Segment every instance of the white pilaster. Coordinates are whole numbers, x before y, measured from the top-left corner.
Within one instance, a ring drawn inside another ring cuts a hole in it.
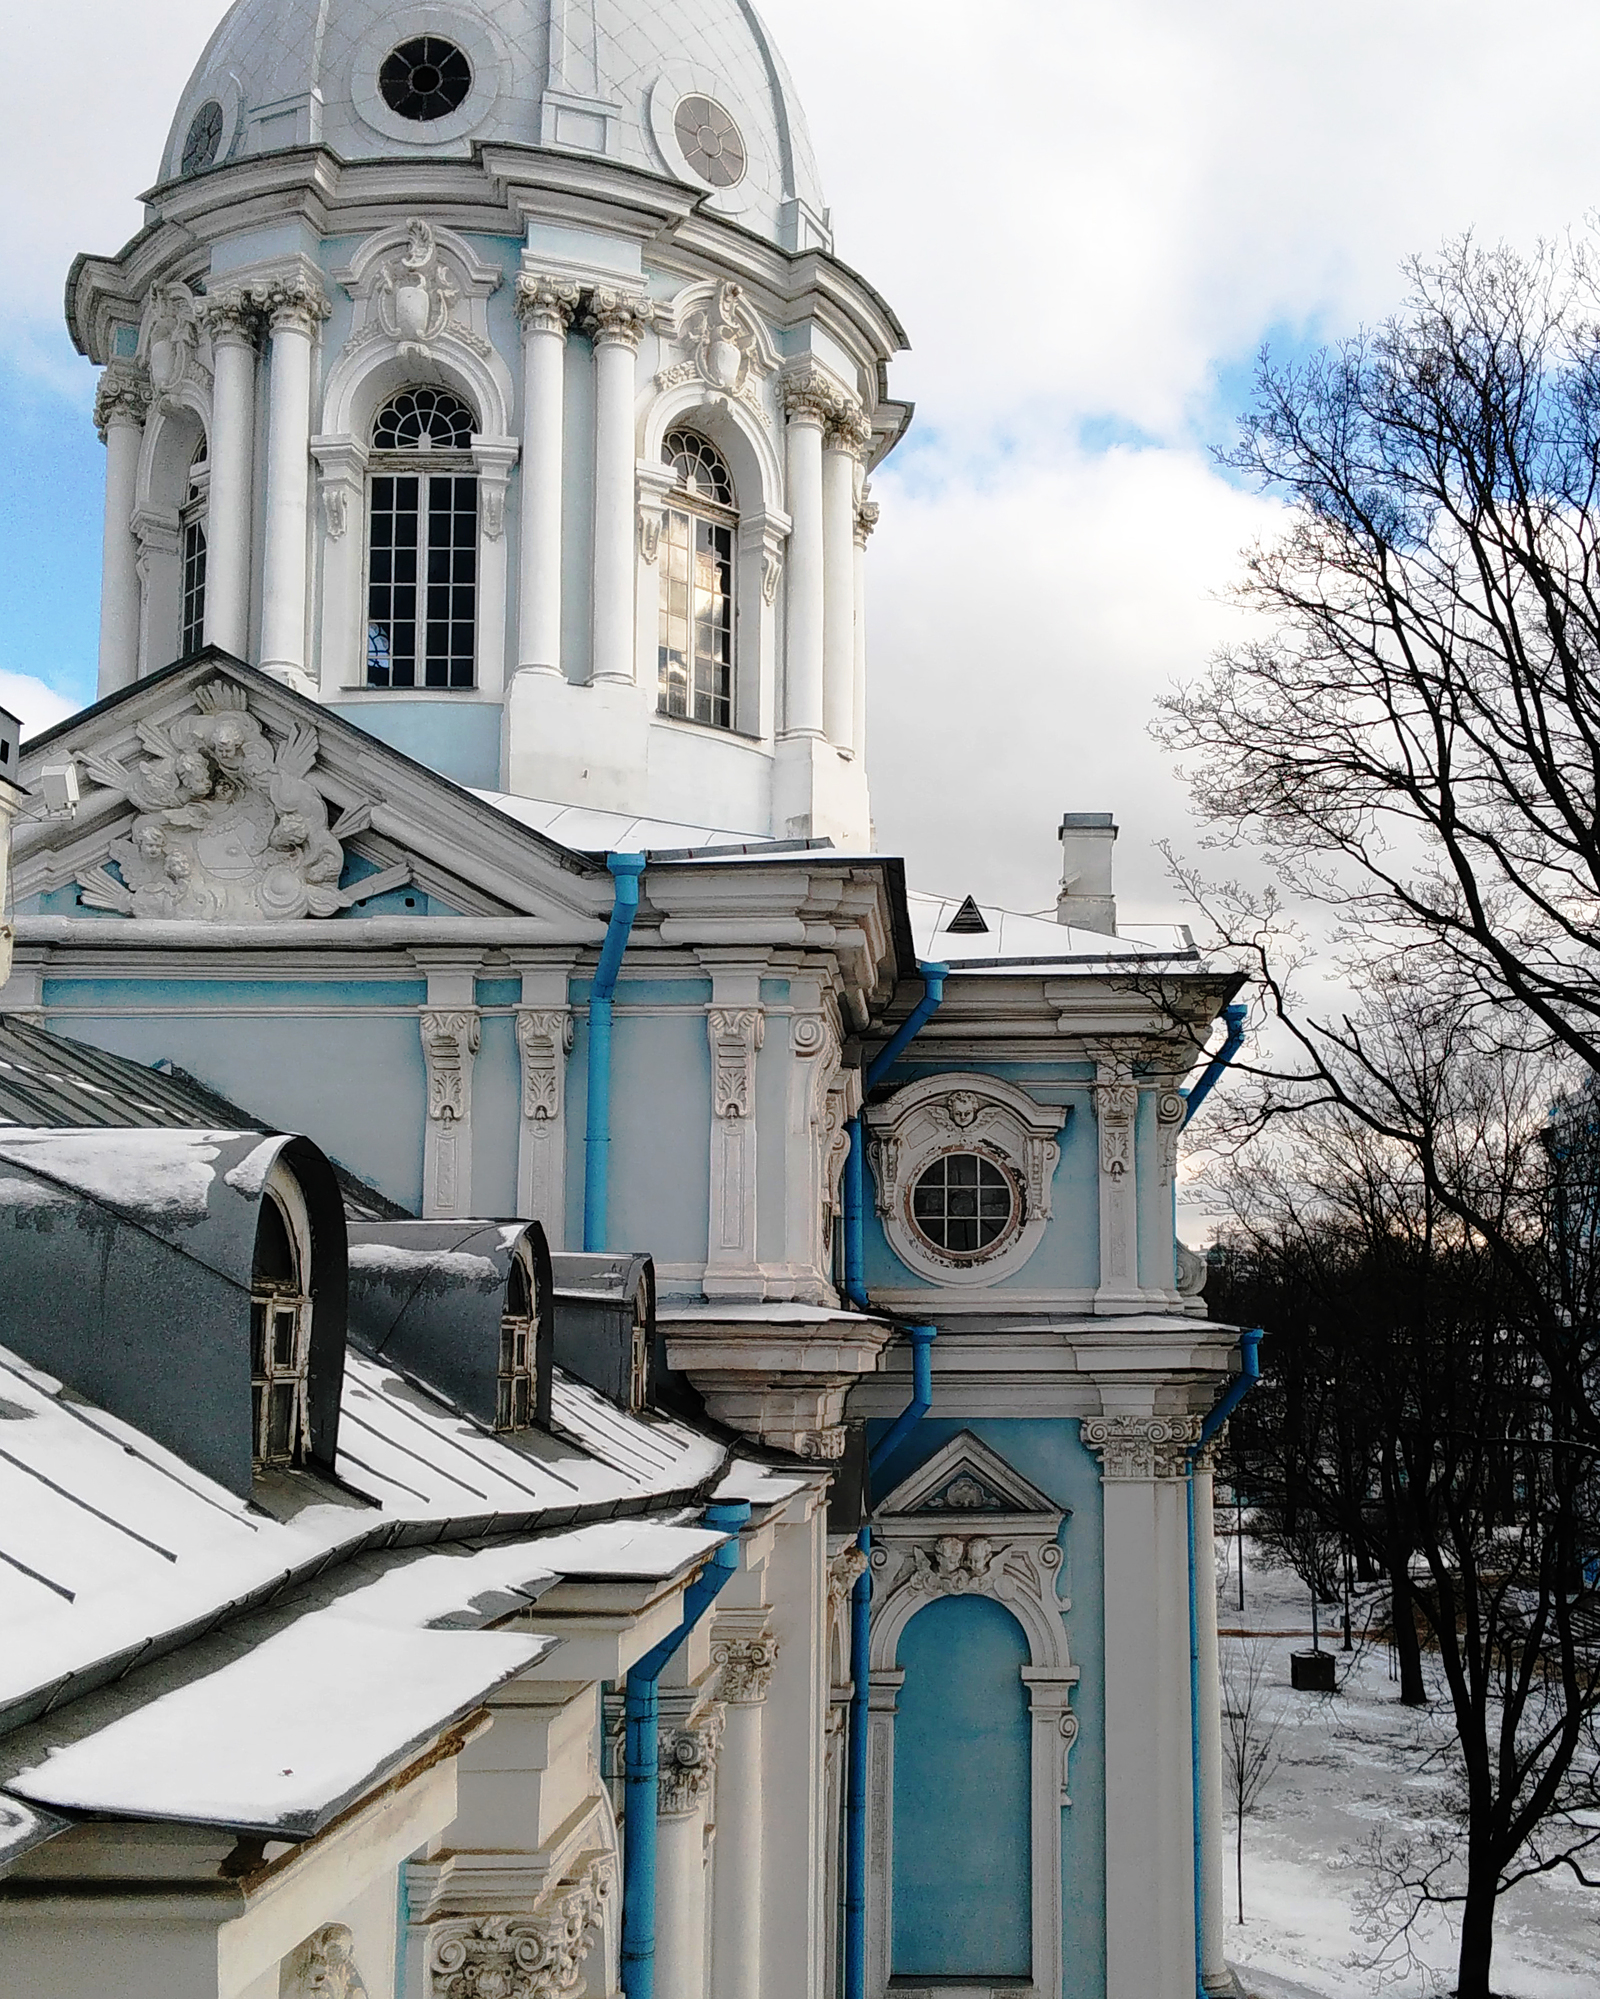
[[[517,279],[516,306],[523,334],[523,414],[517,657],[520,669],[555,674],[561,671],[561,525],[565,356],[567,333],[579,302],[579,287],[570,281],[529,272]]]
[[[132,519],[139,598],[139,670],[147,673],[166,665],[178,655],[181,585],[180,532],[176,508],[136,507]]]
[[[209,459],[205,623],[206,639],[242,659],[248,646],[257,337],[261,313],[249,293],[235,288],[207,297],[200,308],[212,340],[214,377]]]
[[[107,448],[98,687],[100,699],[132,683],[138,677],[140,657],[141,596],[137,545],[133,524],[139,453],[152,390],[144,370],[129,362],[111,362],[102,375],[96,397],[95,424]]]
[[[1097,1057],[1094,1099],[1098,1135],[1099,1279],[1095,1299],[1096,1313],[1127,1311],[1142,1305],[1138,1271],[1138,1186],[1135,1137],[1140,1092],[1126,1059],[1103,1053]]]
[[[1201,1813],[1202,1976],[1208,1991],[1231,1992],[1233,1988],[1224,1952],[1226,1898],[1223,1823],[1223,1780],[1220,1682],[1215,1561],[1214,1480],[1209,1449],[1198,1458],[1194,1475],[1194,1524]]]
[[[263,562],[261,668],[305,690],[310,409],[313,341],[318,323],[332,310],[318,284],[298,275],[261,286],[256,293],[271,331],[266,481],[266,526]]]
[[[429,968],[427,1002],[418,1013],[427,1089],[424,1167],[423,1212],[425,1219],[471,1216],[472,1212],[472,1074],[481,1036],[481,1017],[475,1002],[474,968],[457,966]]]
[[[515,439],[475,434],[472,441],[472,456],[478,479],[478,536],[476,653],[476,686],[495,698],[503,693],[506,682],[506,621],[508,578],[508,552],[505,531],[507,492],[518,449]]]
[[[657,1840],[655,1989],[659,1999],[706,1999],[706,1809],[714,1778],[723,1723],[721,1707],[714,1703],[698,1711],[689,1726],[666,1722],[660,1731]]]
[[[718,1613],[712,1654],[720,1669],[717,1693],[726,1706],[717,1791],[717,1855],[713,1891],[713,1947],[711,1999],[762,1999],[763,1826],[770,1807],[763,1762],[763,1711],[774,1668],[777,1647],[767,1632],[764,1609]]]
[[[814,737],[824,734],[824,628],[825,582],[823,475],[823,431],[838,404],[837,392],[814,370],[782,378],[779,391],[786,418],[786,494],[792,527],[787,548],[785,693],[781,726],[783,735]]]
[[[846,405],[829,421],[824,433],[821,476],[823,543],[823,726],[827,740],[842,750],[852,750],[854,739],[855,623],[855,549],[856,470],[870,439],[870,429],[856,408]]]
[[[762,1943],[764,1971],[762,1999],[819,1999],[824,1949],[832,1948],[833,1911],[824,1907],[824,1739],[828,1701],[827,1651],[828,1611],[826,1539],[822,1489],[809,1488],[790,1502],[779,1522],[768,1570],[773,1634],[778,1650],[762,1728],[768,1800],[781,1800],[781,1809],[769,1809],[763,1845],[764,1897]]]
[[[867,692],[865,554],[868,539],[876,525],[880,511],[877,503],[864,497],[855,507],[853,545],[854,563],[854,665],[852,745],[858,763],[864,762],[867,736]]]
[[[1083,1423],[1082,1438],[1102,1461],[1104,1598],[1107,1999],[1191,1999],[1195,1989],[1186,1496],[1184,1475],[1199,1419],[1115,1415]]]
[[[322,555],[319,678],[324,699],[336,699],[341,689],[362,685],[365,679],[365,550],[364,519],[367,449],[348,433],[313,437],[310,447],[317,466]]]
[[[635,539],[636,535],[634,399],[635,395],[635,359],[644,333],[653,322],[654,308],[641,294],[596,288],[585,323],[593,338],[595,357],[595,425],[592,640],[591,681],[632,683],[634,676]]]
[[[710,1144],[710,1190],[706,1268],[703,1285],[706,1298],[758,1299],[765,1295],[757,1254],[758,1180],[758,1125],[756,1113],[756,1060],[764,1040],[765,1019],[760,1003],[760,965],[712,968],[713,1001],[706,1017],[712,1069],[712,1110]]]
[[[573,1042],[573,1018],[567,999],[568,967],[526,967],[522,973],[522,1003],[515,1012],[521,1087],[521,1115],[519,1123],[517,1213],[540,1221],[553,1251],[564,1248],[565,1080],[567,1057]]]

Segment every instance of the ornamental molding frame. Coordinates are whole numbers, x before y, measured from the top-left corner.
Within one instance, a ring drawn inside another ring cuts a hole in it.
[[[430,1999],[565,1999],[584,1985],[584,1964],[604,1935],[607,1910],[616,1874],[609,1855],[592,1858],[579,1877],[555,1891],[541,1907],[528,1914],[494,1914],[440,1921],[431,1926],[427,1951]]]
[[[1203,1419],[1190,1416],[1161,1418],[1133,1415],[1115,1415],[1085,1420],[1081,1426],[1081,1441],[1100,1458],[1103,1483],[1185,1478],[1188,1474],[1192,1454],[1199,1440]]]
[[[135,810],[130,827],[107,846],[108,861],[78,874],[84,905],[140,919],[249,923],[328,917],[412,878],[405,862],[338,888],[345,861],[342,837],[357,830],[360,808],[329,823],[327,802],[312,778],[320,750],[317,730],[296,722],[271,739],[238,683],[218,678],[195,687],[192,708],[163,723],[140,721],[136,734],[148,755],[132,769],[114,757],[80,749],[74,759],[92,784],[123,797]]]
[[[906,1267],[941,1284],[965,1287],[991,1284],[1021,1269],[1037,1248],[1051,1217],[1053,1176],[1060,1157],[1058,1138],[1070,1115],[1066,1107],[1040,1104],[1017,1086],[982,1073],[948,1072],[909,1083],[884,1104],[868,1106],[864,1113],[877,1210],[892,1249]],[[1010,1181],[1016,1206],[1010,1231],[991,1249],[971,1257],[942,1252],[916,1229],[911,1218],[911,1193],[922,1173],[940,1156],[957,1152],[976,1153],[995,1164]]]
[[[961,1432],[892,1491],[876,1510],[872,1564],[875,1575],[869,1645],[871,1673],[868,1768],[869,1942],[868,1990],[881,1993],[888,1983],[887,1940],[892,1933],[894,1751],[897,1696],[905,1677],[897,1662],[901,1634],[918,1612],[943,1596],[981,1595],[1004,1606],[1028,1639],[1029,1663],[1020,1669],[1030,1711],[1030,1806],[1033,1991],[1058,1992],[1061,1981],[1063,1810],[1071,1805],[1068,1767],[1079,1724],[1070,1702],[1080,1671],[1072,1659],[1064,1617],[1071,1602],[1057,1593],[1063,1558],[1059,1535],[1069,1514],[971,1432]]]

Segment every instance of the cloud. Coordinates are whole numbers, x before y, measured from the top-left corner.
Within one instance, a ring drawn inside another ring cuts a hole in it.
[[[28,739],[43,732],[73,713],[77,704],[63,697],[43,681],[34,676],[0,669],[0,707],[15,715],[21,721],[23,738]]]

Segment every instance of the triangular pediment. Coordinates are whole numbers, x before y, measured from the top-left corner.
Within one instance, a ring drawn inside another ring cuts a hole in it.
[[[1060,1520],[1067,1511],[971,1432],[964,1431],[953,1438],[890,1493],[875,1510],[880,1519],[929,1516],[979,1521],[986,1517],[1028,1515]]]
[[[12,893],[18,911],[236,923],[307,918],[338,923],[370,914],[538,919],[540,942],[586,944],[598,941],[611,905],[613,888],[602,860],[573,853],[280,682],[210,648],[100,702],[24,745],[20,775],[24,787],[39,794],[43,771],[71,765],[80,792],[75,811],[51,814],[42,795],[15,827]]]

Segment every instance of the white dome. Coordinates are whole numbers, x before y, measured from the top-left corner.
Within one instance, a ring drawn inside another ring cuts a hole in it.
[[[813,243],[826,225],[811,146],[791,80],[766,28],[743,0],[400,0],[237,0],[210,42],[181,99],[162,159],[161,182],[253,154],[319,142],[346,160],[466,158],[483,142],[543,146],[610,160],[695,187],[708,207],[792,250]],[[431,97],[406,97],[391,56],[404,47],[422,85],[439,84]],[[452,52],[441,82],[436,58],[442,43]]]

